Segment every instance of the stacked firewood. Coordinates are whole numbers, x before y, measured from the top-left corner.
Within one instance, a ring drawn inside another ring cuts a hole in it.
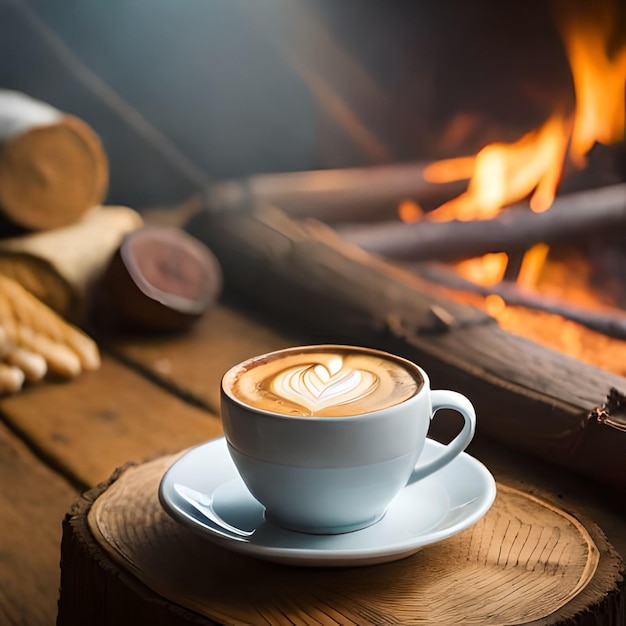
[[[181,329],[192,323],[213,303],[221,291],[221,271],[217,260],[203,244],[179,228],[163,225],[144,226],[142,215],[127,206],[103,206],[108,185],[108,161],[99,137],[85,122],[20,93],[0,89],[0,394],[18,392],[26,382],[37,382],[48,374],[69,379],[99,366],[100,360],[97,344],[74,325],[93,320],[96,307],[102,309],[100,319],[155,331]]]
[[[0,267],[0,395],[18,392],[25,384],[39,381],[48,376],[73,379],[82,372],[97,369],[100,363],[99,349],[94,341],[69,320],[78,321],[90,286],[118,246],[123,235],[140,224],[141,220],[129,209],[119,207],[110,211],[101,207],[108,185],[108,164],[105,152],[97,135],[85,122],[20,93],[0,89]]]

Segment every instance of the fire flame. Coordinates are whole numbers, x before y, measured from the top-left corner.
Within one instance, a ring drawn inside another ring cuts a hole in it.
[[[603,29],[594,28],[594,23],[578,21],[563,25],[563,37],[570,62],[577,103],[571,140],[570,155],[574,163],[582,168],[586,163],[585,155],[593,146],[595,142],[607,144],[624,139],[626,111],[625,99],[626,77],[626,44],[611,57],[607,52],[607,42],[611,19],[605,19]]]
[[[586,156],[596,143],[607,144],[624,140],[626,125],[626,43],[623,33],[617,33],[616,0],[553,0],[566,10],[559,15],[559,25],[564,46],[570,64],[575,101],[574,111],[556,110],[543,125],[510,144],[496,143],[488,145],[474,156],[438,161],[425,169],[424,178],[430,182],[441,183],[470,179],[466,192],[427,214],[425,218],[438,221],[491,219],[507,206],[528,197],[531,211],[546,211],[553,203],[566,161],[579,168],[586,166]],[[599,335],[588,342],[575,323],[561,320],[556,322],[535,311],[530,314],[521,307],[509,306],[500,294],[492,293],[478,301],[473,294],[460,295],[459,299],[469,298],[495,318],[502,327],[602,367],[623,374],[624,370],[614,370],[616,363],[625,363],[626,347],[612,345],[608,337]],[[567,269],[568,274],[563,276],[565,264],[557,262],[545,263],[549,250],[547,245],[538,243],[524,254],[515,280],[522,290],[538,290],[557,299],[573,300],[592,310],[608,305],[590,289],[581,267]],[[496,285],[513,272],[507,254],[499,253],[455,263],[455,270],[466,279],[486,287]],[[416,215],[404,209],[408,218]],[[614,39],[621,36],[620,46]]]
[[[528,289],[535,288],[538,284],[541,271],[546,260],[550,247],[543,243],[538,243],[527,251],[524,255],[516,281],[521,287]]]
[[[553,202],[562,171],[570,123],[559,114],[554,114],[538,129],[527,134],[513,144],[495,143],[484,147],[473,160],[471,176],[467,191],[429,214],[429,219],[437,221],[488,219],[498,214],[503,207],[531,194],[530,206],[533,211],[540,212],[547,210]],[[461,179],[459,170],[455,171],[454,167],[457,163],[461,171],[467,172],[467,157],[435,163],[425,169],[424,176],[429,181],[444,182]],[[450,174],[446,180],[446,173]]]
[[[553,203],[567,157],[576,167],[585,167],[587,154],[596,142],[606,144],[623,140],[626,124],[626,41],[619,47],[609,45],[614,34],[616,20],[612,0],[598,0],[592,3],[576,3],[576,10],[561,11],[559,22],[563,43],[570,65],[575,98],[574,112],[556,111],[539,127],[512,143],[494,143],[486,146],[474,156],[438,161],[425,169],[424,178],[430,182],[441,183],[469,179],[467,191],[427,214],[426,218],[434,221],[491,219],[505,207],[528,197],[530,209],[535,212],[546,211]],[[479,285],[490,286],[504,279],[509,260],[504,252],[464,261],[455,265],[456,272]],[[545,244],[537,244],[524,255],[517,273],[517,282],[522,288],[532,289],[536,287],[549,250]],[[500,314],[505,308],[501,298],[488,298],[485,304],[489,310]],[[401,216],[405,221],[413,221],[419,216],[405,207]],[[570,0],[564,0],[563,7],[571,9]]]
[[[536,212],[546,211],[554,200],[568,151],[572,162],[579,167],[585,166],[585,156],[595,143],[609,144],[624,139],[626,108],[626,45],[611,53],[607,45],[615,23],[607,9],[611,6],[600,3],[602,10],[592,16],[578,12],[561,21],[561,31],[572,74],[575,97],[575,111],[569,115],[563,112],[556,112],[539,128],[526,134],[513,144],[489,144],[475,156],[435,162],[424,171],[424,178],[431,182],[448,182],[470,178],[467,191],[428,214],[429,219],[438,221],[488,219],[498,214],[506,206],[530,196],[530,208]]]
[[[507,253],[491,253],[479,257],[462,260],[455,264],[455,271],[466,279],[479,285],[488,286],[494,285],[502,281],[507,267],[508,257]]]

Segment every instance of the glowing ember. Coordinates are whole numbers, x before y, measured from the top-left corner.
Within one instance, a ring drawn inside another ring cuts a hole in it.
[[[413,223],[421,220],[424,216],[424,210],[414,201],[410,200],[406,200],[401,202],[398,208],[398,215],[402,221],[409,223]]]
[[[503,298],[496,294],[491,294],[486,296],[484,306],[485,304],[485,310],[494,318],[498,319],[500,315],[504,312],[506,308],[506,304]]]
[[[521,306],[507,304],[501,296],[492,294],[485,297],[440,286],[438,290],[447,297],[482,308],[497,320],[500,327],[507,331],[601,368],[626,377],[626,342],[589,329],[575,322],[547,312],[534,310]],[[576,302],[579,306],[600,311],[610,311],[615,305],[606,295],[593,289],[589,279],[590,266],[583,257],[570,253],[562,259],[548,261],[543,268],[538,289],[544,295],[563,301]]]
[[[507,267],[508,257],[507,253],[491,253],[483,256],[464,260],[455,264],[455,269],[461,276],[470,281],[485,286],[490,286],[501,282]]]
[[[549,251],[549,246],[540,242],[526,252],[522,261],[516,282],[522,287],[529,289],[536,288],[539,282],[540,275]]]

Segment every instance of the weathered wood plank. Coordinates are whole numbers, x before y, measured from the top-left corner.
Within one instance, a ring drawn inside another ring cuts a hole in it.
[[[113,353],[186,395],[191,397],[218,414],[219,412],[220,381],[223,373],[232,366],[250,357],[270,351],[298,344],[301,340],[294,334],[281,333],[232,308],[216,304],[188,331],[175,336],[160,335],[140,336],[135,335],[117,336],[105,340]]]
[[[3,400],[2,410],[7,420],[47,458],[78,484],[92,486],[107,478],[115,468],[131,460],[141,460],[164,453],[177,451],[221,434],[221,423],[215,415],[187,403],[105,354],[99,371],[84,374],[72,381],[64,383],[45,383]]]
[[[62,519],[77,495],[75,490],[63,479],[44,465],[4,424],[0,425],[0,623],[15,626],[49,626],[54,623],[56,617],[59,582],[59,561]]]

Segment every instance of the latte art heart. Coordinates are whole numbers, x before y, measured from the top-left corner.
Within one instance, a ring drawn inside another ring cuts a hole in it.
[[[332,370],[321,364],[302,364],[287,369],[279,373],[272,382],[272,391],[279,397],[302,406],[313,414],[321,410],[360,400],[375,391],[379,383],[379,379],[377,375],[366,370],[354,370],[340,363],[337,369],[336,362],[331,364]]]
[[[296,417],[346,417],[377,411],[403,402],[418,392],[423,383],[421,376],[392,355],[368,349],[329,345],[293,348],[280,351],[252,359],[232,369],[225,375],[223,387],[232,397],[254,408]]]

